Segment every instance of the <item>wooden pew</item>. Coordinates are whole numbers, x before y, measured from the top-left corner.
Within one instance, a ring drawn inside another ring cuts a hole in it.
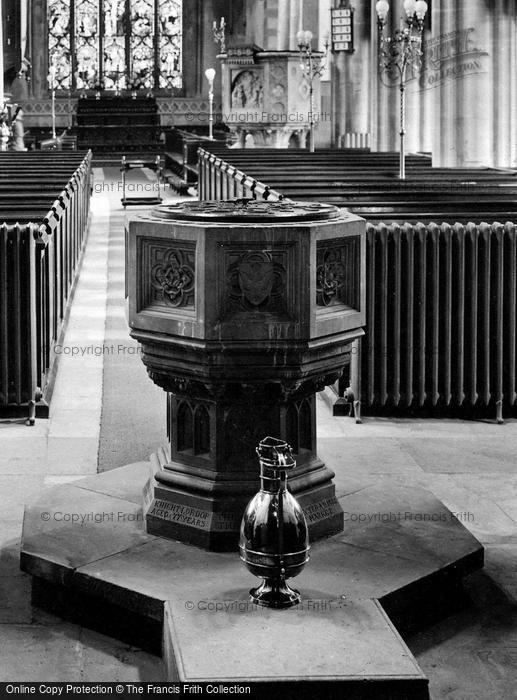
[[[368,154],[318,153],[313,157],[290,152],[225,151],[212,146],[200,150],[199,187],[201,198],[249,197],[260,200],[298,199],[331,202],[367,219],[367,268],[366,337],[356,365],[359,369],[354,385],[362,383],[359,395],[366,413],[380,415],[451,415],[465,417],[493,415],[501,423],[504,411],[517,416],[517,223],[517,173],[488,168],[470,169],[431,168],[429,159],[407,158],[407,180],[397,180],[397,161],[393,154]]]
[[[48,415],[48,404],[52,390],[56,357],[53,351],[63,325],[87,226],[91,188],[91,153],[59,153],[53,152],[21,153],[1,152],[0,157],[0,357],[4,358],[0,363],[0,415],[29,414],[28,424],[34,423],[36,408],[40,415]]]
[[[336,151],[318,152],[313,159],[310,154],[293,151],[263,151],[222,149],[212,145],[205,152],[203,164],[202,197],[243,196],[272,199],[283,198],[333,203],[372,220],[401,221],[405,216],[412,221],[418,213],[427,220],[438,217],[448,220],[455,215],[493,216],[505,211],[514,212],[517,195],[515,172],[487,168],[477,169],[430,168],[430,158],[420,156],[408,157],[407,164],[408,178],[401,182],[396,176],[397,154],[360,154]]]

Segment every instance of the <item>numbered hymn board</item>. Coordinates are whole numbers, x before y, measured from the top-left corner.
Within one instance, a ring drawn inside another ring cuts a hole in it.
[[[354,52],[353,39],[353,8],[339,8],[331,10],[332,28],[332,42],[334,51]]]

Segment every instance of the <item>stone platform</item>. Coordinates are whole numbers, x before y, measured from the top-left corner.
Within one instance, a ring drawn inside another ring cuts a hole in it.
[[[282,682],[296,679],[296,697],[315,695],[315,684],[330,683],[337,693],[352,698],[428,698],[427,681],[399,634],[419,628],[451,610],[461,595],[461,578],[483,566],[483,548],[464,526],[427,490],[392,485],[387,479],[339,478],[338,497],[345,515],[345,532],[313,544],[309,565],[292,584],[302,592],[302,606],[285,611],[264,610],[248,604],[248,591],[257,582],[243,567],[236,553],[213,553],[145,533],[142,511],[142,492],[149,473],[149,463],[137,463],[49,490],[25,513],[21,561],[22,569],[33,576],[33,602],[64,616],[163,655],[170,681],[226,683],[268,682],[268,696],[290,697]],[[324,457],[336,471],[344,472],[331,453]]]

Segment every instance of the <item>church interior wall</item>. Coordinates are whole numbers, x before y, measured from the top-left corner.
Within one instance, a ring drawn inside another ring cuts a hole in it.
[[[512,118],[517,109],[517,63],[516,4],[511,0],[456,0],[432,0],[426,21],[422,70],[409,78],[407,85],[407,151],[432,153],[435,166],[514,166],[517,158],[517,120]],[[220,68],[217,56],[219,48],[212,35],[213,21],[225,16],[228,37],[257,45],[266,50],[296,50],[296,31],[310,28],[322,49],[324,33],[328,30],[330,7],[339,5],[338,0],[240,0],[185,0],[184,44],[190,47],[183,65],[184,89],[176,95],[158,95],[162,124],[166,126],[188,124],[186,114],[205,112],[207,105],[207,88],[204,70],[209,67]],[[317,147],[352,145],[368,145],[374,150],[397,151],[399,136],[399,101],[397,85],[387,86],[387,79],[379,69],[377,25],[374,1],[355,5],[353,53],[337,52],[329,56],[329,65],[321,80],[322,116],[316,134]],[[31,62],[29,93],[24,105],[26,127],[48,125],[51,113],[51,103],[48,87],[46,0],[31,0],[29,54]],[[3,0],[5,73],[7,90],[21,65],[20,18],[26,3],[13,0]],[[56,103],[58,129],[67,127],[70,104],[74,108],[76,97],[58,93]],[[403,0],[393,0],[389,13],[388,29],[391,34],[396,27],[403,12]],[[215,105],[221,104],[221,82],[219,69],[215,81]]]

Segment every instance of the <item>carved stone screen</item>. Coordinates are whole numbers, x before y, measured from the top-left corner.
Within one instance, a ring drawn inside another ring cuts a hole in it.
[[[95,89],[118,90],[173,90],[182,88],[182,0],[48,0],[49,44],[49,87],[58,90],[80,90]]]

